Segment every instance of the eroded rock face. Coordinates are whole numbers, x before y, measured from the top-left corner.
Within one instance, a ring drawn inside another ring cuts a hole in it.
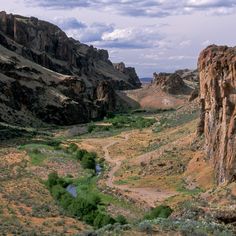
[[[118,97],[115,90],[124,89],[132,89],[140,87],[140,82],[134,70],[127,68],[122,72],[115,69],[109,58],[107,50],[98,50],[92,46],[88,46],[68,37],[61,29],[52,24],[33,17],[26,17],[0,12],[0,89],[0,120],[17,122],[23,124],[23,118],[26,114],[46,122],[64,125],[86,122],[92,119],[98,119],[103,117],[109,112],[115,111]]]
[[[177,73],[158,73],[160,74],[154,73],[153,75],[152,86],[156,86],[160,88],[163,91],[167,93],[175,95],[182,94],[189,94],[191,93],[192,89],[186,85],[181,76]]]
[[[194,82],[199,82],[199,77],[198,70],[182,69],[184,70],[176,70],[178,71],[174,72],[181,76],[182,79],[185,80],[191,81]]]
[[[201,120],[199,126],[199,133],[204,133],[206,145],[207,155],[209,159],[213,160],[215,168],[215,173],[218,184],[231,182],[236,180],[236,47],[232,48],[224,46],[218,46],[212,45],[205,49],[200,55],[198,63],[198,67],[200,76],[200,88],[201,110]]]
[[[120,63],[113,63],[114,68],[118,71],[129,77],[129,80],[128,80],[131,84],[135,84],[137,89],[141,87],[141,83],[139,78],[136,72],[135,68],[131,67],[126,67],[124,63],[122,62]]]

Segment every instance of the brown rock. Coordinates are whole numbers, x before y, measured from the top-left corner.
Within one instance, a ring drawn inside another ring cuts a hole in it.
[[[154,86],[158,87],[163,91],[167,93],[175,95],[180,94],[190,94],[192,90],[191,88],[187,86],[180,75],[176,73],[158,73],[160,74],[154,73],[153,76],[152,86]]]
[[[207,155],[209,159],[213,160],[215,168],[215,173],[218,184],[231,182],[236,180],[236,99],[236,47],[232,48],[224,46],[218,46],[212,45],[205,49],[200,55],[198,63],[198,67],[200,76],[200,88],[201,110],[201,119],[199,127],[199,133],[204,132],[206,145]]]

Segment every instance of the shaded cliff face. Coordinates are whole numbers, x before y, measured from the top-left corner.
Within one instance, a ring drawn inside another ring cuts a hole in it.
[[[135,70],[135,68],[131,67],[126,67],[124,63],[122,62],[120,63],[113,63],[114,68],[118,71],[129,77],[128,82],[132,84],[136,85],[136,88],[140,88],[141,87],[141,83],[139,78]]]
[[[116,95],[109,81],[102,80],[97,82],[97,86],[88,86],[83,79],[77,76],[70,76],[61,74],[51,71],[28,60],[8,50],[0,45],[0,111],[0,121],[25,125],[35,125],[36,120],[51,123],[62,125],[67,125],[77,123],[82,123],[105,116],[108,111],[113,111],[116,104]]]
[[[109,56],[107,50],[98,50],[92,46],[88,46],[66,36],[66,34],[58,27],[52,24],[33,17],[29,18],[21,16],[9,14],[5,12],[0,12],[0,30],[5,36],[1,35],[1,44],[11,50],[34,62],[54,71],[69,75],[85,76],[92,81],[95,79],[109,79],[116,83],[116,89],[123,89],[124,86],[129,89],[137,88],[141,85],[138,77],[133,81],[132,75],[120,72],[115,69],[108,58]],[[22,47],[18,48],[11,45],[6,45],[4,36],[8,37]]]
[[[15,123],[32,123],[35,118],[45,122],[53,123],[63,125],[86,122],[92,119],[98,119],[115,110],[118,97],[116,96],[115,89],[133,89],[140,86],[138,77],[135,81],[131,75],[123,73],[115,69],[108,58],[108,52],[104,50],[98,50],[67,37],[65,33],[56,26],[47,22],[38,20],[37,18],[29,18],[0,12],[0,81],[1,85],[0,92],[0,120]]]
[[[200,55],[198,63],[198,67],[200,76],[200,88],[201,110],[201,119],[199,127],[199,133],[204,133],[206,142],[206,148],[208,157],[214,162],[215,168],[215,173],[218,184],[231,182],[236,180],[236,47],[232,48],[224,46],[218,46],[212,45],[205,49]]]

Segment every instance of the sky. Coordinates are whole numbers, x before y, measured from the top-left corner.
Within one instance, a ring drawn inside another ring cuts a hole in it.
[[[33,16],[48,21],[57,25],[68,34],[67,35],[89,45],[108,50],[111,62],[119,62],[123,61],[128,66],[135,67],[137,72],[140,77],[152,77],[154,72],[172,72],[178,69],[182,69],[186,68],[193,69],[197,68],[197,61],[200,51],[211,44],[234,46],[236,45],[236,32],[235,28],[236,16],[236,0],[0,0],[2,9],[9,13],[13,13],[28,16]]]

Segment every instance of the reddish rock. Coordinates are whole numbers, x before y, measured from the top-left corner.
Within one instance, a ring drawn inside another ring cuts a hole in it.
[[[201,52],[198,63],[198,67],[200,78],[200,88],[201,110],[201,120],[199,126],[199,134],[204,133],[205,136],[206,148],[208,158],[214,162],[216,179],[219,184],[231,182],[236,180],[236,47],[218,46],[212,45]]]

